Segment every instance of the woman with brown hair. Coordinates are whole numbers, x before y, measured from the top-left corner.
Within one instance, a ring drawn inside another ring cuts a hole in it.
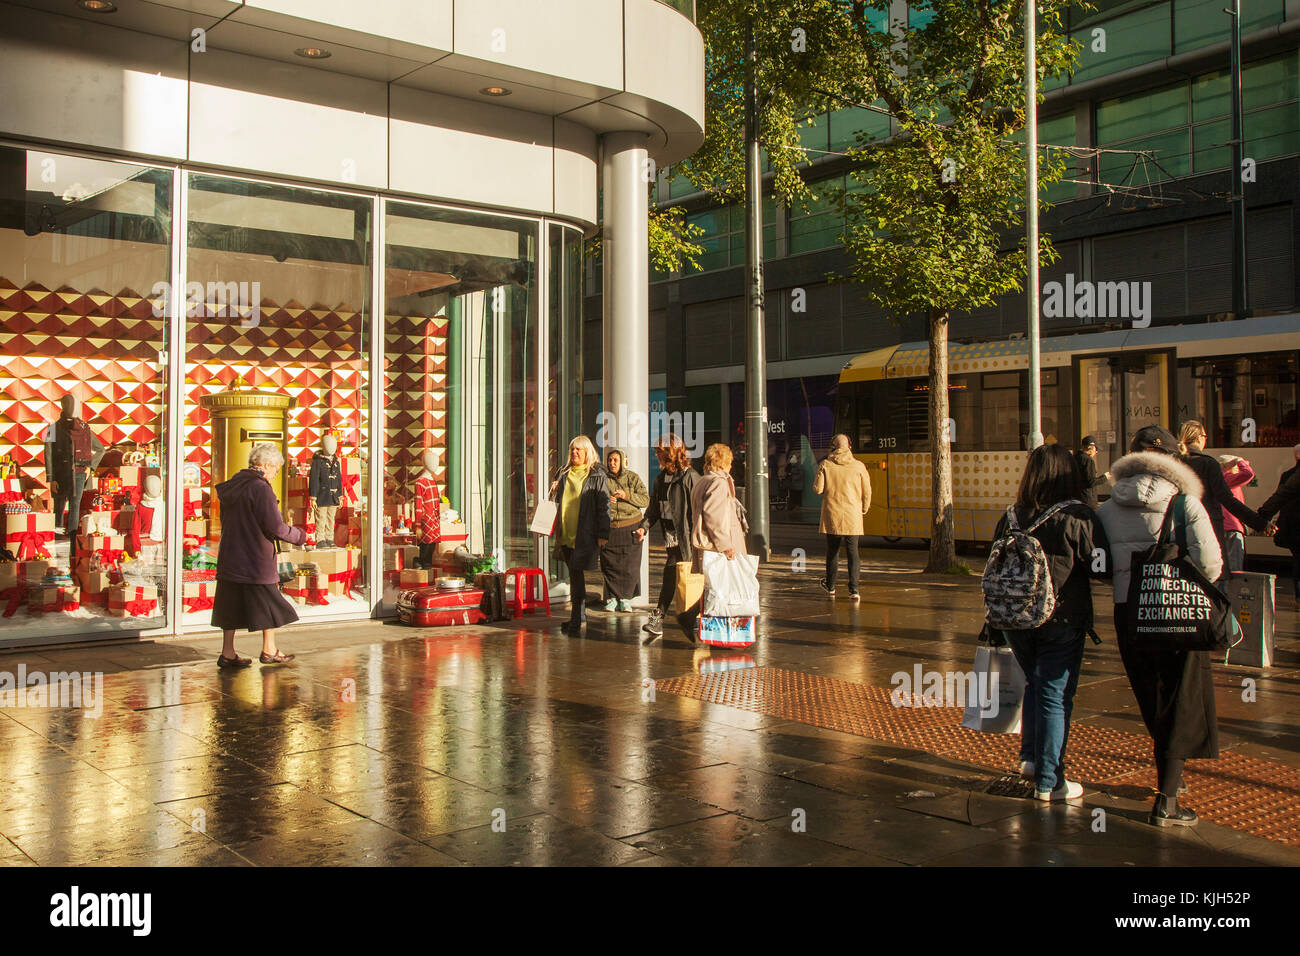
[[[692,467],[689,453],[681,438],[675,435],[666,435],[659,439],[655,451],[661,470],[655,481],[651,494],[649,507],[636,533],[637,541],[643,540],[651,527],[658,523],[663,531],[667,553],[658,601],[643,629],[651,635],[647,640],[651,641],[662,635],[663,614],[673,601],[677,579],[677,563],[693,560],[690,532],[693,513],[691,509],[692,493],[701,476]]]

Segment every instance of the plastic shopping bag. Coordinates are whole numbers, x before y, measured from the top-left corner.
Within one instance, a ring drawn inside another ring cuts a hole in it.
[[[738,555],[729,561],[723,553],[707,551],[703,553],[702,565],[705,579],[702,614],[711,617],[751,617],[759,614],[759,586],[757,576],[757,557],[749,555]]]
[[[965,709],[961,726],[980,732],[1006,734],[1019,733],[1021,728],[1021,715],[1025,684],[1025,676],[1010,647],[994,647],[982,642],[976,649],[973,671],[967,675]]]
[[[754,617],[714,617],[702,615],[699,619],[698,628],[698,638],[702,644],[723,647],[746,647],[754,645],[756,638]]]

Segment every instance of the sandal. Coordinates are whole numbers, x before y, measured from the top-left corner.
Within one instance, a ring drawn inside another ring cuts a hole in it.
[[[219,669],[230,668],[241,668],[250,666],[252,662],[250,658],[244,658],[237,656],[233,658],[227,658],[223,655],[219,655],[217,663]]]
[[[260,656],[260,662],[263,664],[279,664],[288,663],[294,660],[295,654],[285,654],[282,650],[277,652],[274,656],[269,656],[263,652]]]

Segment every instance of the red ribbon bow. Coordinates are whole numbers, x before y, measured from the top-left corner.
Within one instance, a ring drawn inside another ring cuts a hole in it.
[[[185,599],[185,606],[187,610],[192,612],[197,611],[208,610],[213,608],[213,596],[204,595]]]
[[[153,600],[129,600],[122,603],[122,609],[126,611],[127,616],[148,616],[152,614],[153,608],[157,601]]]
[[[25,599],[25,590],[18,587],[13,587],[0,592],[0,601],[5,601],[7,604],[2,616],[6,618],[13,616],[19,606],[23,604]]]
[[[54,539],[54,533],[50,531],[23,531],[9,534],[6,539],[9,546],[19,561],[30,560],[45,553],[44,542]]]
[[[124,551],[110,548],[106,546],[92,552],[99,557],[102,568],[106,569],[116,567],[119,563]]]
[[[355,504],[359,501],[359,495],[356,489],[361,475],[360,474],[347,474],[342,476],[343,482],[343,490],[351,502]]]

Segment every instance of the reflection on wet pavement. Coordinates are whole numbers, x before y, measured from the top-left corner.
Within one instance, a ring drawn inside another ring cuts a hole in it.
[[[781,865],[1047,864],[1221,865],[1298,862],[1300,850],[1209,823],[1188,832],[1158,831],[1143,824],[1150,797],[1141,773],[1122,786],[1089,793],[1085,807],[1045,806],[982,792],[999,771],[912,738],[902,741],[821,726],[787,710],[736,706],[664,691],[664,680],[745,680],[772,670],[883,689],[897,671],[969,669],[980,618],[977,580],[935,580],[917,573],[913,552],[867,552],[861,606],[816,592],[813,574],[791,572],[789,558],[764,571],[764,612],[757,644],[740,652],[697,648],[670,627],[661,642],[642,644],[644,615],[592,614],[586,639],[563,638],[557,618],[530,618],[512,625],[425,631],[375,623],[285,631],[281,642],[300,655],[294,666],[217,672],[215,640],[31,651],[0,656],[0,669],[103,670],[102,716],[92,719],[77,709],[0,707],[0,865]],[[1218,669],[1223,744],[1233,756],[1300,769],[1296,609],[1285,594],[1279,598],[1278,667]],[[1110,634],[1105,645],[1089,648],[1074,717],[1110,740],[1142,731]],[[1190,768],[1193,789],[1210,786],[1214,762]],[[1100,833],[1093,825],[1095,807],[1105,807],[1110,824]],[[1255,700],[1242,701],[1242,677],[1255,680]]]

